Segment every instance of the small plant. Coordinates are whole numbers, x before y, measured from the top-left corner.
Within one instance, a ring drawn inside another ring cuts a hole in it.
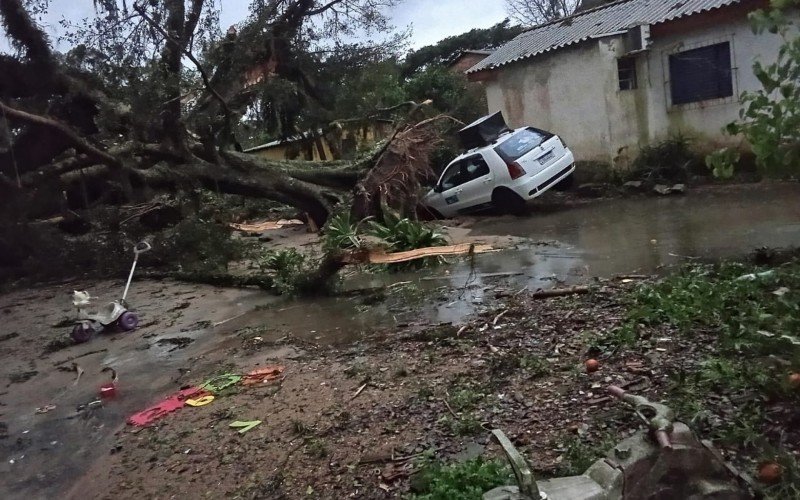
[[[532,379],[541,377],[550,373],[550,363],[545,359],[530,354],[520,355],[512,352],[508,352],[501,355],[495,356],[491,358],[489,368],[492,374],[499,377],[513,375],[519,373],[523,374]]]
[[[609,450],[615,445],[615,438],[610,434],[603,434],[590,442],[578,436],[573,436],[566,440],[564,444],[565,448],[562,464],[558,472],[558,476],[570,476],[583,474],[595,461],[605,456]]]
[[[423,464],[420,471],[414,481],[414,491],[410,498],[416,500],[444,500],[449,499],[480,500],[484,492],[512,482],[511,472],[507,466],[497,461],[488,461],[479,458],[463,462],[447,465],[431,461]]]
[[[321,282],[316,278],[323,261],[299,252],[293,249],[266,252],[259,262],[259,268],[273,276],[274,288],[282,294],[287,295],[319,294],[333,286],[333,279],[326,282]]]
[[[642,147],[637,158],[633,161],[631,177],[654,182],[685,182],[692,171],[705,167],[701,157],[692,150],[692,141],[687,137],[680,135],[676,135],[658,143]]]
[[[451,393],[448,399],[450,406],[456,411],[467,411],[475,408],[480,401],[486,396],[470,387],[459,389]]]
[[[327,250],[336,250],[359,249],[364,246],[364,241],[362,237],[359,233],[360,226],[365,220],[354,223],[347,211],[333,216],[329,220],[324,230],[323,247]]]
[[[371,229],[372,234],[377,237],[386,242],[392,251],[403,251],[421,248],[446,245],[447,241],[444,235],[422,223],[417,221],[413,221],[407,218],[398,218],[387,213],[383,224],[375,221],[370,221]]]
[[[311,438],[306,441],[305,450],[305,454],[312,457],[317,458],[323,458],[328,455],[328,451],[327,447],[325,443],[322,439],[316,438]]]
[[[434,392],[431,387],[427,385],[423,385],[418,389],[417,394],[418,399],[423,401],[427,400],[433,396]]]
[[[469,413],[458,418],[456,418],[449,416],[445,416],[439,421],[452,433],[458,436],[468,436],[480,434],[484,429],[480,421],[473,415]]]
[[[293,433],[300,436],[308,434],[310,432],[310,428],[301,420],[293,419],[291,423]]]

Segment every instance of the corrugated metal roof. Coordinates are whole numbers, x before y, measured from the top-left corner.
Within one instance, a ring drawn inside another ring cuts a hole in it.
[[[579,13],[572,16],[535,27],[521,34],[495,51],[489,56],[468,70],[467,73],[496,68],[517,61],[584,41],[596,37],[626,30],[640,24],[656,24],[726,6],[740,3],[744,0],[621,0],[616,2]]]

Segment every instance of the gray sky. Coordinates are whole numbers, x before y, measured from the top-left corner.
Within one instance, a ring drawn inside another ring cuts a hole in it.
[[[410,25],[413,29],[412,37],[410,41],[411,48],[417,48],[434,43],[446,37],[459,34],[474,28],[487,28],[503,20],[506,16],[504,0],[405,0],[400,4],[390,12],[394,25],[400,30]],[[93,14],[93,0],[51,0],[49,13],[42,21],[54,42],[61,32],[58,22],[63,16],[74,21]],[[244,19],[247,14],[249,0],[222,0],[221,21],[223,29]],[[6,51],[9,47],[1,30],[0,50]]]

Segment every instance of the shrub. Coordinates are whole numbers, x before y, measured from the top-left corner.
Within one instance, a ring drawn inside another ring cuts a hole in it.
[[[690,173],[700,171],[705,169],[702,158],[692,150],[692,140],[682,135],[676,135],[658,143],[646,146],[641,149],[637,158],[633,161],[631,176],[638,179],[655,182],[685,182],[689,177]]]
[[[414,480],[417,492],[410,497],[416,500],[439,500],[460,499],[467,500],[471,499],[480,500],[484,492],[509,483],[511,479],[511,474],[508,466],[496,461],[488,461],[479,458],[449,465],[433,462],[424,465]]]

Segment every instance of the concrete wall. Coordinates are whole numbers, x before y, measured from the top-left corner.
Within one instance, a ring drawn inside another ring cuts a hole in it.
[[[684,20],[653,26],[651,49],[636,56],[638,89],[619,91],[616,60],[625,53],[621,37],[611,37],[585,42],[573,48],[563,49],[503,67],[484,79],[489,111],[502,110],[511,126],[527,124],[547,129],[563,137],[578,160],[604,162],[624,170],[636,156],[640,146],[680,133],[695,138],[700,149],[711,150],[723,144],[742,145],[741,141],[724,135],[721,131],[726,124],[738,118],[740,106],[739,97],[742,92],[762,88],[750,70],[755,59],[770,62],[776,58],[781,38],[770,34],[754,35],[743,9],[693,16]],[[676,106],[670,103],[668,60],[670,54],[726,41],[731,43],[734,97]]]
[[[513,127],[531,125],[557,133],[565,140],[570,148],[586,159],[606,158],[609,129],[605,106],[606,86],[603,81],[611,77],[602,75],[610,71],[599,56],[599,47],[597,42],[540,56],[529,61],[509,65],[497,72],[494,79],[485,83],[489,111],[502,110],[508,124]]]

